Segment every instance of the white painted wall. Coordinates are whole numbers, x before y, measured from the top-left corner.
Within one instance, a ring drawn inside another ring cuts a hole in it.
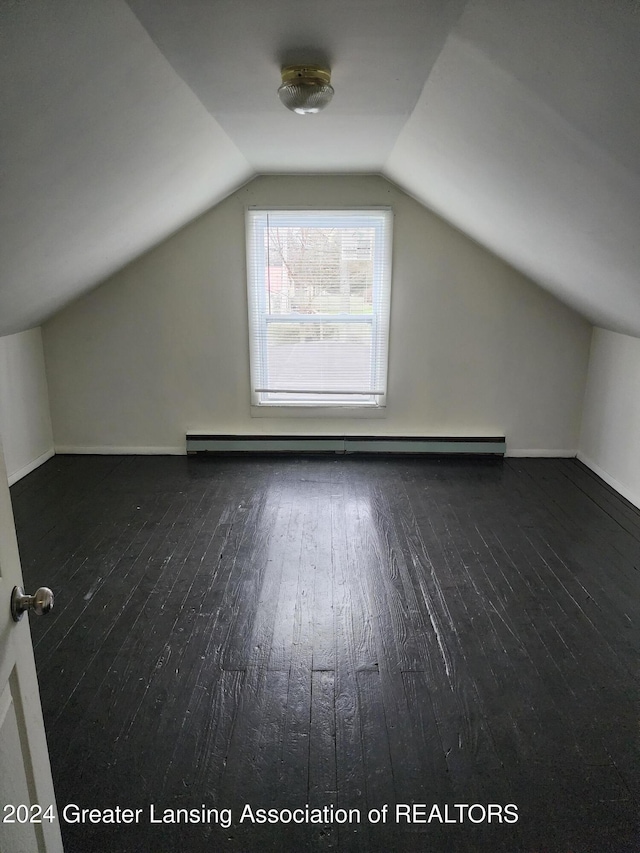
[[[58,451],[120,452],[126,450],[184,452],[186,430],[254,434],[289,434],[507,435],[509,453],[576,453],[591,328],[582,318],[379,176],[270,176],[256,179],[186,228],[51,319],[43,328],[55,444]],[[325,206],[388,204],[394,207],[394,260],[388,405],[385,418],[323,417],[251,417],[246,305],[244,208],[249,204],[281,206]]]
[[[640,339],[602,329],[594,328],[581,434],[579,458],[625,497],[640,508]]]
[[[0,429],[9,483],[15,482],[53,455],[53,438],[49,410],[48,393],[43,354],[41,328],[35,328],[27,331],[0,338]]]

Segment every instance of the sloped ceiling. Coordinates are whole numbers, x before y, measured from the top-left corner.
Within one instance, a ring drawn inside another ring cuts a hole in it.
[[[640,3],[630,0],[234,0],[5,0],[0,9],[1,124],[0,267],[0,335],[36,324],[213,205],[256,174],[275,172],[372,172],[381,173],[601,326],[640,336]],[[328,110],[317,116],[299,117],[287,112],[275,97],[281,64],[316,60],[331,65],[336,94]]]

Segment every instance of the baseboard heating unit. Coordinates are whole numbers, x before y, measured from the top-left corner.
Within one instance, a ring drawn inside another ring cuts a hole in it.
[[[506,451],[506,437],[474,437],[336,436],[226,435],[187,433],[186,438],[187,451],[188,455],[207,454],[375,454],[444,455],[477,455],[504,456]]]

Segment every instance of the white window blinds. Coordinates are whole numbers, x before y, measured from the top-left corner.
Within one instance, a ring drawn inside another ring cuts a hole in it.
[[[351,210],[247,210],[248,285],[252,400],[253,405],[342,406],[385,406],[386,397],[390,296],[392,212],[388,207]]]

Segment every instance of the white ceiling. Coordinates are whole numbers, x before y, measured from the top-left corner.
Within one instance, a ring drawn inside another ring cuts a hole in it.
[[[3,0],[0,10],[1,131],[0,258],[0,334],[33,326],[207,209],[256,174],[272,172],[378,172],[582,312],[594,323],[640,336],[640,2],[629,0],[221,0]],[[300,117],[285,111],[276,96],[281,64],[314,60],[331,65],[336,95],[324,114]]]
[[[258,172],[379,172],[417,101],[447,36],[464,7],[464,0],[327,0],[312,3],[302,0],[205,2],[196,0],[129,0],[129,4],[166,58]],[[284,109],[276,96],[281,65],[303,62],[315,59],[329,63],[336,92],[329,109],[321,115],[302,118]]]
[[[617,0],[473,0],[449,36],[419,100],[384,167],[386,176],[587,316],[595,324],[640,336],[640,19],[640,4]]]

